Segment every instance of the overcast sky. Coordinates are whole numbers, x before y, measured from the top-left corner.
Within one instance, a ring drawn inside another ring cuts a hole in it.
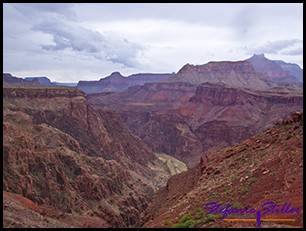
[[[107,76],[116,71],[120,71],[123,76],[141,72],[164,73],[178,72],[181,67],[187,63],[194,64],[202,64],[212,61],[235,61],[247,59],[253,55],[264,53],[268,59],[285,61],[298,64],[302,69],[303,55],[303,5],[299,3],[283,4],[279,3],[271,4],[241,4],[173,3],[166,4],[162,3],[125,3],[100,3],[96,4],[48,3],[37,4],[23,3],[5,3],[3,7],[3,70],[19,77],[34,76],[48,76],[52,81],[69,82],[76,82],[80,80],[97,80]]]

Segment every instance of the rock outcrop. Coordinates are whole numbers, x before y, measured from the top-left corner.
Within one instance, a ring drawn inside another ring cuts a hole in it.
[[[171,177],[166,186],[159,190],[147,210],[145,227],[196,227],[207,228],[218,227],[222,228],[237,227],[257,227],[256,219],[252,222],[226,221],[221,219],[223,214],[214,213],[207,216],[208,209],[204,206],[210,202],[220,203],[224,209],[228,203],[234,208],[239,209],[252,208],[263,211],[262,205],[267,202],[277,203],[277,208],[281,208],[286,203],[292,208],[298,208],[301,212],[303,208],[303,112],[295,112],[285,119],[280,121],[274,126],[242,142],[221,150],[209,152],[202,156],[200,163],[186,172]],[[261,218],[291,219],[293,221],[261,221],[261,227],[303,227],[303,213],[278,213],[274,210]],[[246,218],[244,212],[244,216],[239,214],[228,214],[227,218]],[[255,218],[255,214],[248,214],[248,218]]]
[[[302,83],[303,83],[303,69],[302,69],[296,64],[291,63],[287,63],[281,60],[275,60],[275,62],[281,66],[284,70],[289,72],[291,76],[292,74],[296,79]]]
[[[13,76],[9,73],[3,73],[3,85],[40,85],[38,79],[34,79],[26,80],[22,78],[20,78]]]
[[[199,162],[199,156],[206,151],[223,147],[239,142],[274,124],[278,119],[286,116],[291,112],[303,109],[303,99],[302,92],[291,89],[276,89],[268,91],[260,91],[229,87],[223,84],[204,83],[198,86],[184,82],[175,82],[171,83],[153,83],[132,87],[122,93],[87,95],[88,102],[99,107],[116,110],[132,132],[139,136],[146,144],[156,152],[165,152],[182,160],[191,166]]]
[[[207,82],[212,83],[223,83],[231,87],[245,88],[249,88],[261,90],[270,88],[271,86],[262,76],[262,75],[255,71],[255,70],[251,63],[247,61],[239,61],[235,62],[225,61],[219,62],[210,62],[206,64],[200,65],[195,65],[187,64],[181,68],[177,74],[170,78],[171,81],[178,82],[186,82],[194,84],[199,84]]]
[[[48,78],[44,76],[42,77],[28,77],[22,78],[13,76],[9,73],[3,73],[3,85],[10,85],[29,86],[33,86],[31,85],[38,86],[64,86],[73,87],[77,85],[77,83],[70,83],[54,82],[50,82],[52,81]]]
[[[51,82],[50,79],[44,76],[40,77],[25,77],[24,79],[27,81],[31,81],[35,80],[35,81],[37,80],[38,81],[40,85],[45,86],[55,86],[56,84]]]
[[[157,159],[152,151],[137,137],[131,134],[116,113],[108,110],[99,110],[87,104],[84,93],[74,88],[52,87],[4,87],[3,126],[4,139],[3,144],[3,191],[18,194],[30,200],[38,206],[67,214],[76,220],[72,222],[71,226],[81,227],[86,226],[115,227],[135,227],[139,226],[142,214],[156,189],[165,183],[170,174],[165,170],[162,162]],[[52,213],[41,209],[38,213],[52,218]],[[92,217],[92,221],[96,219],[96,223],[86,222],[85,216]],[[78,216],[82,217],[83,222],[76,222]]]
[[[267,59],[264,55],[265,54],[256,55],[254,54],[251,58],[247,59],[250,63],[251,62],[255,70],[259,73],[263,74],[264,77],[267,78],[272,81],[279,83],[285,83],[290,84],[301,85],[302,79],[302,70],[296,65],[286,63],[282,61],[275,61]]]

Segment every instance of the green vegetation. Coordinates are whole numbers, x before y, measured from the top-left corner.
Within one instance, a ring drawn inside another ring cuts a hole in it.
[[[241,204],[238,202],[234,202],[232,206],[234,208],[241,208]]]
[[[283,126],[279,123],[276,123],[275,126],[275,128],[281,128]]]
[[[234,160],[238,161],[242,161],[242,157],[238,157]]]
[[[165,219],[164,221],[164,225],[168,225],[170,223],[169,219]]]
[[[216,216],[213,214],[208,214],[206,217],[207,222],[208,221],[212,221],[215,220]]]
[[[191,219],[191,214],[187,214],[185,215],[181,218],[180,223],[183,223]]]
[[[242,190],[243,195],[244,194],[247,194],[249,190],[247,189],[249,188],[244,187]]]
[[[287,124],[283,126],[285,127],[284,128],[287,130],[291,128],[293,126],[291,124]]]
[[[214,191],[211,195],[210,200],[218,200],[219,198],[219,194],[215,192]]]
[[[195,226],[196,224],[196,222],[192,219],[191,218],[191,214],[185,214],[182,218],[181,216],[180,222],[172,225],[173,228],[191,228]]]
[[[260,157],[262,157],[268,154],[268,152],[266,151],[262,151],[259,153]]]
[[[185,221],[187,222],[181,223],[173,224],[172,228],[191,228],[195,227],[196,223],[195,221],[191,219],[192,220]]]
[[[204,216],[204,212],[201,210],[198,210],[194,216],[194,220],[191,215],[192,214],[185,214],[185,215],[181,217],[180,221],[178,223],[178,219],[176,217],[176,223],[171,226],[174,228],[192,228],[196,227],[200,224],[207,222],[213,221],[217,218],[221,218],[222,216],[222,214],[215,215],[213,214],[208,214],[206,217],[202,218]]]
[[[198,211],[195,215],[195,219],[199,219],[202,218],[202,217],[204,214],[202,210]]]
[[[256,182],[256,178],[250,178],[249,181],[250,184],[252,184]]]
[[[231,189],[227,188],[226,187],[225,192],[228,196],[230,192],[230,190]]]

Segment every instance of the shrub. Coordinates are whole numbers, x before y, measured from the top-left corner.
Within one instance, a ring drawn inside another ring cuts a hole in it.
[[[249,182],[251,183],[249,184],[252,184],[256,182],[256,178],[250,178]]]
[[[238,161],[242,161],[242,157],[238,157],[234,160]]]
[[[164,225],[168,225],[170,223],[169,220],[170,219],[165,219],[164,221]]]
[[[207,222],[208,221],[211,221],[215,220],[215,215],[213,214],[208,214],[206,217]]]
[[[203,211],[198,211],[195,215],[195,219],[200,219],[203,215]]]
[[[180,222],[181,223],[183,223],[191,219],[191,215],[189,214],[184,215],[181,219]]]
[[[241,208],[241,204],[238,202],[234,202],[232,206],[234,208]]]
[[[247,194],[249,190],[247,189],[249,188],[243,188],[242,191],[243,194]]]
[[[225,193],[228,195],[230,193],[230,189],[226,188],[228,189],[225,189]]]
[[[177,224],[173,224],[172,227],[173,228],[189,228],[189,224],[181,223],[175,223]]]
[[[195,227],[198,223],[196,222],[192,219],[188,220],[182,223],[183,222],[177,223],[172,225],[172,228],[191,228]]]

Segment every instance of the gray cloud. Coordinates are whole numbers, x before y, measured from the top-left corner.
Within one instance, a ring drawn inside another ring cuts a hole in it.
[[[287,50],[285,50],[279,53],[281,53],[281,54],[294,56],[303,55],[303,49],[302,44],[301,46],[292,48]]]
[[[50,51],[55,50],[60,50],[68,48],[68,47],[75,51],[82,51],[90,53],[100,52],[98,51],[107,46],[107,43],[104,38],[100,33],[92,31],[74,23],[69,23],[57,20],[48,19],[36,24],[31,28],[35,31],[39,31],[51,35],[55,44],[56,45],[42,45],[43,48]]]
[[[32,30],[48,34],[52,36],[54,44],[42,44],[41,47],[46,50],[51,51],[61,51],[66,49],[70,49],[82,55],[89,55],[97,59],[110,61],[114,63],[118,63],[125,66],[138,66],[137,57],[138,53],[144,48],[137,44],[129,42],[125,39],[117,38],[111,36],[103,35],[99,32],[88,29],[72,21],[65,21],[52,18],[49,18],[33,25]]]
[[[221,25],[229,19],[228,13],[235,13],[236,5],[231,3],[224,4],[202,3],[161,3],[114,3],[116,4],[108,3],[104,3],[102,4],[96,4],[94,8],[91,4],[76,4],[76,10],[81,17],[90,20],[94,20],[98,17],[106,21],[116,20],[120,18],[133,19],[141,20],[142,19],[165,19],[195,23],[199,23],[199,22],[210,25]],[[90,8],[91,14],[87,13]]]
[[[10,5],[26,18],[28,23],[32,23],[31,31],[40,32],[51,36],[53,43],[42,41],[40,47],[46,51],[55,52],[62,52],[67,49],[70,49],[78,55],[85,56],[90,56],[98,60],[102,60],[115,63],[129,67],[135,67],[140,64],[137,60],[139,52],[145,48],[135,43],[130,42],[123,38],[117,38],[112,35],[104,34],[102,35],[100,32],[89,29],[79,24],[79,19],[76,14],[74,9],[76,4],[62,3],[15,3]],[[104,5],[102,3],[96,6]]]
[[[246,50],[246,54],[263,53],[273,54],[277,54],[281,53],[286,52],[286,49],[291,48],[295,45],[299,43],[302,43],[302,40],[296,39],[292,39],[288,40],[283,40],[269,41],[267,42],[263,45],[251,48],[247,47],[243,48]]]
[[[71,3],[13,3],[12,6],[22,14],[27,17],[30,18],[34,18],[38,16],[49,14],[55,14],[63,16],[70,19],[77,19],[77,17],[75,13],[73,8],[75,4]]]
[[[257,21],[255,10],[251,5],[247,5],[245,6],[241,6],[229,21],[229,24],[235,33],[235,39],[245,39],[249,36],[251,36]]]

